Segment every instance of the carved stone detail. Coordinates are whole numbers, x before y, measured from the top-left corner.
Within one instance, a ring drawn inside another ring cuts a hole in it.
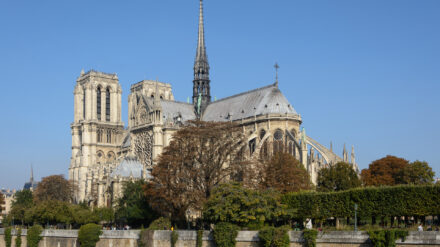
[[[147,132],[142,132],[137,134],[136,133],[135,142],[135,153],[139,160],[146,168],[151,169],[152,167],[152,160],[153,142],[153,138],[151,134]]]

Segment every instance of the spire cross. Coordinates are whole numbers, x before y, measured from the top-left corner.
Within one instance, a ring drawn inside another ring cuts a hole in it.
[[[278,69],[280,68],[278,64],[279,63],[275,63],[274,67],[276,71],[276,83],[278,83]]]

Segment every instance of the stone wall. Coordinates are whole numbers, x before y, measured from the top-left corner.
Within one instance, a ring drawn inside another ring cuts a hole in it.
[[[331,232],[319,233],[317,240],[317,247],[370,247],[367,232],[349,232],[335,231]],[[103,231],[103,235],[101,235],[97,247],[138,247],[138,242],[140,231],[136,230],[128,231]],[[77,238],[78,230],[44,230],[42,234],[43,238],[38,247],[80,247]],[[405,242],[397,241],[397,247],[413,247],[417,246],[424,247],[429,247],[440,246],[440,232],[410,232]],[[170,247],[171,231],[144,231],[141,237],[143,242],[146,243],[146,247]],[[237,237],[237,242],[236,247],[259,247],[258,231],[240,231]],[[196,247],[197,231],[177,231],[179,237],[175,247]],[[290,247],[302,247],[303,240],[300,232],[291,231],[289,234],[291,240]],[[203,242],[201,247],[215,247],[212,236],[209,231],[205,231],[202,238]],[[0,247],[5,247],[4,236],[4,229],[0,229]],[[22,246],[26,247],[26,230],[22,230]],[[11,245],[15,247],[15,236]],[[14,236],[16,231],[12,231]]]

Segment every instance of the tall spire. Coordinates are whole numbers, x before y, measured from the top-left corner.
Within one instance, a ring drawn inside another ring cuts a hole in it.
[[[203,7],[203,2],[204,1],[200,0],[199,24],[198,31],[198,41],[195,60],[194,67],[193,93],[193,103],[195,107],[196,112],[198,112],[197,105],[199,94],[201,95],[201,111],[196,115],[200,116],[207,105],[211,101],[210,90],[209,69],[210,69],[207,57],[205,42],[204,28]]]
[[[31,163],[31,172],[30,177],[30,181],[32,184],[34,180],[33,171],[33,167]]]

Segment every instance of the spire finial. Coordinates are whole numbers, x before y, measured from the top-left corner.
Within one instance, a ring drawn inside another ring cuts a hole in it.
[[[274,66],[274,67],[276,71],[276,78],[275,83],[278,87],[278,71],[280,67],[279,66],[277,62],[276,62]]]

